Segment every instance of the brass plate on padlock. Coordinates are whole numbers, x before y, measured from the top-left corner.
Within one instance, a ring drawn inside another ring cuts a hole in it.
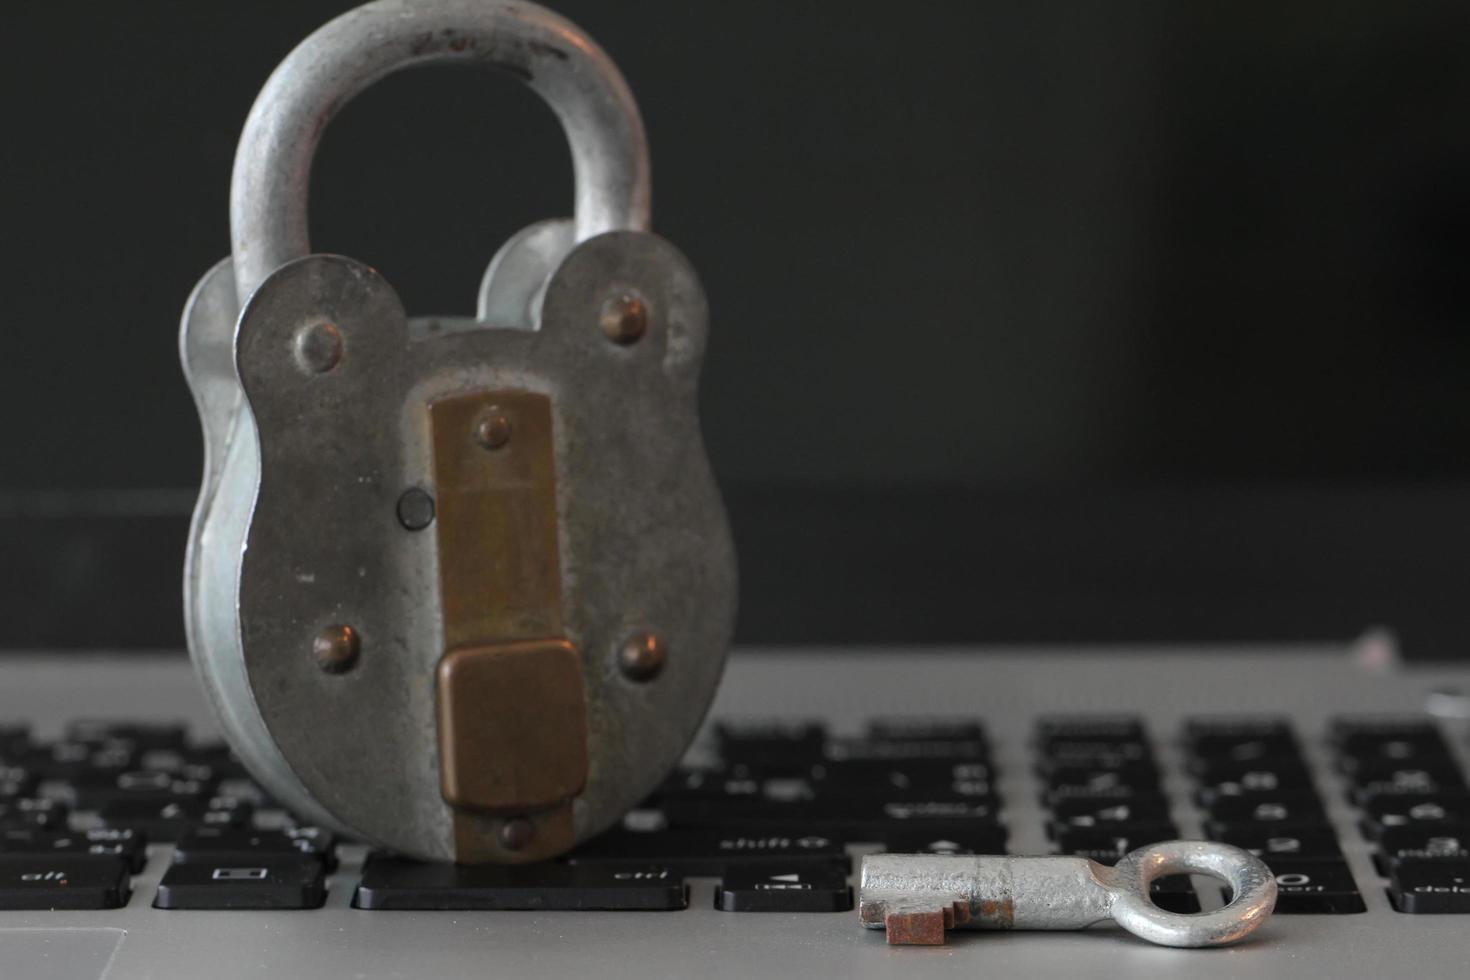
[[[457,649],[444,657],[438,667],[438,702],[443,796],[450,805],[500,813],[514,813],[551,807],[580,793],[588,772],[586,704],[579,654],[568,641],[553,639]]]
[[[429,405],[436,490],[436,521],[439,558],[440,596],[446,651],[473,644],[560,637],[563,629],[554,454],[550,397],[536,392],[476,392],[434,401]]]
[[[441,609],[446,653],[436,670],[441,792],[454,811],[457,860],[529,860],[566,849],[574,834],[569,801],[585,787],[588,771],[586,696],[579,652],[563,636],[554,449],[550,397],[533,392],[475,392],[436,401],[429,406],[435,475]],[[506,818],[522,821],[521,833],[503,834]]]

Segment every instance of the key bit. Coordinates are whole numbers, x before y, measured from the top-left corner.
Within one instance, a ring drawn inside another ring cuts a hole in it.
[[[863,857],[858,912],[865,927],[886,930],[889,944],[941,945],[948,929],[1012,930],[1076,930],[1110,919],[1137,936],[1165,946],[1196,947],[1227,945],[1248,936],[1272,914],[1278,893],[1275,878],[1263,862],[1244,850],[1225,844],[1196,841],[1174,841],[1146,846],[1128,853],[1114,868],[1075,856],[1032,857],[876,854]],[[1223,880],[1231,888],[1231,901],[1218,911],[1189,915],[1167,911],[1154,904],[1149,887],[1158,878],[1180,874],[1200,874]]]

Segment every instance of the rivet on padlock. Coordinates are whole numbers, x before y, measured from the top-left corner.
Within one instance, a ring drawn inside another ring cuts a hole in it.
[[[417,858],[517,862],[550,857],[610,825],[656,786],[693,738],[718,681],[735,614],[735,561],[727,521],[700,436],[695,392],[708,329],[703,291],[686,260],[649,231],[649,169],[643,125],[625,82],[603,52],[573,25],[535,5],[462,0],[381,0],[338,17],[296,48],[266,83],[244,127],[231,190],[233,256],[208,273],[188,301],[181,334],[182,359],[204,426],[207,462],[189,547],[184,589],[190,650],[232,745],[267,791],[304,818]],[[489,264],[474,319],[409,320],[392,288],[374,269],[348,258],[310,253],[305,197],[314,152],[330,116],[367,85],[398,69],[432,62],[506,67],[551,103],[567,131],[576,177],[575,218],[540,222],[513,237]]]

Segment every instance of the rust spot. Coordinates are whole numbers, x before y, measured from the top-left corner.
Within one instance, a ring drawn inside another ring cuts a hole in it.
[[[940,911],[890,913],[884,918],[888,945],[943,945],[945,941],[946,918],[952,917],[952,909]]]
[[[1008,898],[1000,900],[981,900],[980,905],[980,913],[982,920],[1008,928],[1012,927],[1014,923],[1014,905],[1012,899]]]
[[[410,43],[410,52],[415,58],[443,48],[456,53],[461,53],[474,47],[475,43],[472,37],[461,34],[453,29],[445,29],[436,34],[431,31],[416,35]]]

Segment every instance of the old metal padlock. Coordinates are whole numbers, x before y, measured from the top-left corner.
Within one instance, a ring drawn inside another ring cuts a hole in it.
[[[610,825],[657,785],[694,736],[719,680],[734,618],[737,574],[726,515],[701,439],[695,393],[708,327],[701,284],[680,252],[649,232],[649,169],[642,121],[625,82],[604,53],[573,25],[536,5],[485,0],[381,0],[340,16],[289,54],[262,90],[243,131],[231,188],[232,256],[203,277],[183,314],[182,361],[205,428],[206,468],[188,549],[184,596],[190,652],[231,744],[267,791],[300,816],[413,857],[464,862],[521,862],[553,856]],[[512,237],[489,266],[475,319],[408,319],[391,286],[370,267],[346,257],[310,254],[306,224],[307,175],[325,124],[358,91],[400,67],[448,62],[499,67],[519,77],[551,103],[569,136],[576,180],[575,219],[541,222]]]

